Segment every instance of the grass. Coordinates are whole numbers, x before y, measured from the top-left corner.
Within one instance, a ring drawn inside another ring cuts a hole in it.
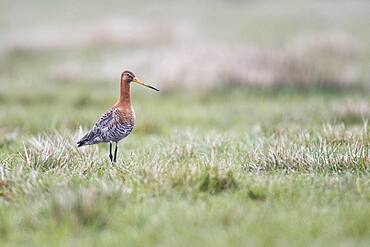
[[[136,131],[121,144],[119,163],[113,167],[108,162],[106,145],[77,149],[74,143],[83,132],[78,126],[89,127],[95,119],[115,97],[113,83],[106,86],[102,81],[85,93],[78,84],[52,84],[47,88],[24,94],[13,85],[2,95],[0,153],[0,232],[3,246],[57,246],[74,245],[145,246],[152,245],[167,246],[242,245],[267,246],[276,245],[367,246],[369,242],[370,224],[368,224],[370,195],[368,180],[370,168],[368,113],[369,94],[365,91],[304,90],[291,88],[281,89],[223,88],[195,93],[191,91],[171,91],[155,94],[142,88],[134,87],[134,100],[138,121]],[[108,94],[99,94],[104,86]]]

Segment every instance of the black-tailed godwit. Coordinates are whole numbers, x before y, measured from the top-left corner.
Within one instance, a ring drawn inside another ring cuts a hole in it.
[[[111,107],[107,112],[103,114],[88,133],[78,141],[77,146],[79,147],[101,143],[109,143],[110,149],[109,157],[112,163],[116,163],[117,159],[118,142],[120,141],[129,135],[133,129],[135,124],[135,114],[131,102],[130,87],[131,81],[157,91],[159,90],[142,82],[135,77],[134,73],[129,71],[125,71],[121,74],[120,95],[116,104]],[[112,152],[112,146],[114,142],[116,144],[113,156]]]

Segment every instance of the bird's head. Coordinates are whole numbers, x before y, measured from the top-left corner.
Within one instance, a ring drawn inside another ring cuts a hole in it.
[[[128,83],[134,82],[136,83],[152,89],[156,91],[158,91],[160,90],[152,86],[146,84],[138,79],[133,72],[127,70],[123,72],[122,71],[121,77],[121,81],[124,81]]]

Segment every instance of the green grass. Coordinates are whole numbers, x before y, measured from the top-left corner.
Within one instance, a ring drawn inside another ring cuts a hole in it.
[[[108,162],[106,144],[77,150],[75,143],[81,133],[79,127],[86,129],[115,100],[117,83],[99,82],[84,91],[84,83],[74,84],[49,83],[48,87],[41,88],[47,82],[38,82],[31,86],[19,84],[8,85],[1,95],[0,180],[0,233],[2,246],[150,246],[211,246],[239,245],[269,246],[274,245],[367,246],[370,241],[369,205],[370,201],[369,176],[370,166],[368,112],[356,111],[357,106],[369,101],[369,94],[365,91],[306,90],[290,88],[283,89],[223,88],[195,93],[189,90],[154,93],[143,88],[134,87],[134,102],[137,118],[137,127],[132,135],[121,143],[119,162],[115,167]]]

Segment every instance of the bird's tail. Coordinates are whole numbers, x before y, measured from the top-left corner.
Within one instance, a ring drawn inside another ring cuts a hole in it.
[[[77,142],[77,147],[81,147],[86,145],[86,141],[82,140],[81,140]]]
[[[80,139],[77,143],[77,147],[81,147],[87,145],[91,144],[90,143],[91,136],[91,132],[88,133]]]

